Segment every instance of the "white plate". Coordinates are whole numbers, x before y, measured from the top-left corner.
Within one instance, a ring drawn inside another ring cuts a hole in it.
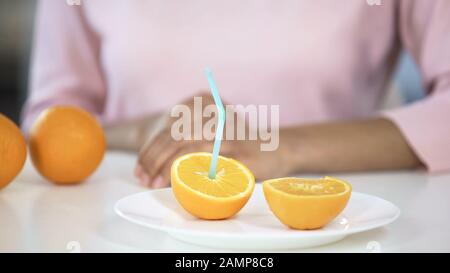
[[[373,229],[386,225],[394,221],[400,215],[400,210],[393,204],[383,199],[371,195],[353,192],[346,208],[339,216],[326,226],[319,230],[303,231],[290,229],[279,222],[277,218],[273,215],[265,201],[261,186],[257,183],[253,195],[245,207],[235,216],[229,220],[209,221],[197,219],[186,212],[175,199],[170,188],[145,192],[128,196],[118,201],[115,206],[115,211],[122,217],[134,223],[153,229],[164,231],[173,237],[183,241],[205,246],[217,248],[223,248],[257,250],[274,250],[311,247],[326,244],[340,240],[348,235]]]

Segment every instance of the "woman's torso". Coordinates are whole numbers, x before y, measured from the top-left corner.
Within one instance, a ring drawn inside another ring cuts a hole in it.
[[[287,1],[255,0],[251,1],[185,1],[99,0],[82,2],[89,25],[101,38],[101,62],[108,93],[103,116],[107,122],[136,117],[166,109],[175,103],[209,88],[203,71],[207,66],[213,70],[222,98],[230,104],[280,105],[280,118],[283,125],[370,116],[376,108],[382,96],[385,83],[395,52],[396,35],[395,18],[395,1],[387,1],[379,6],[370,6],[363,0],[335,1],[324,0],[306,1],[291,0]]]

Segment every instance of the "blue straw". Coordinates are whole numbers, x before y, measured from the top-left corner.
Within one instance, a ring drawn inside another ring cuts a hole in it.
[[[215,179],[218,159],[222,138],[224,128],[225,120],[225,110],[218,92],[218,90],[213,77],[211,70],[207,68],[205,71],[209,84],[215,104],[218,109],[218,125],[216,129],[216,132],[212,157],[210,166],[209,175],[209,179]]]

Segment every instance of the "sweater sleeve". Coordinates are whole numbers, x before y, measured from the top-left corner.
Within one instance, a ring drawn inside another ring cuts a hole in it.
[[[36,19],[30,75],[29,94],[22,113],[22,126],[26,132],[38,114],[47,107],[58,104],[79,106],[97,116],[101,114],[106,95],[105,87],[99,63],[99,52],[100,44],[99,38],[89,27],[83,11],[83,6],[72,6],[61,0],[39,0]]]
[[[412,1],[406,0],[399,3],[399,30],[403,45],[411,54],[420,67],[424,85],[427,92],[425,99],[406,106],[382,113],[388,118],[394,122],[402,132],[412,148],[426,167],[430,173],[450,171],[450,15],[450,1],[444,0]]]

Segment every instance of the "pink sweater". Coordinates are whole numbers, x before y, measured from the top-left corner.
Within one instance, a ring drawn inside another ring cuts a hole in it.
[[[75,104],[93,112],[105,123],[118,122],[169,109],[171,105],[208,88],[203,69],[209,66],[214,72],[223,99],[232,104],[280,104],[280,117],[282,126],[324,121],[356,119],[375,115],[400,46],[409,51],[420,66],[428,96],[422,101],[383,113],[397,124],[412,147],[431,172],[450,171],[450,0],[397,0],[382,0],[380,6],[369,6],[365,0],[334,1],[324,0],[244,0],[211,1],[207,0],[176,1],[172,0],[83,0],[81,6],[71,6],[62,0],[40,0],[37,18],[30,91],[24,112],[24,128],[28,128],[38,113],[48,106],[56,104]]]

